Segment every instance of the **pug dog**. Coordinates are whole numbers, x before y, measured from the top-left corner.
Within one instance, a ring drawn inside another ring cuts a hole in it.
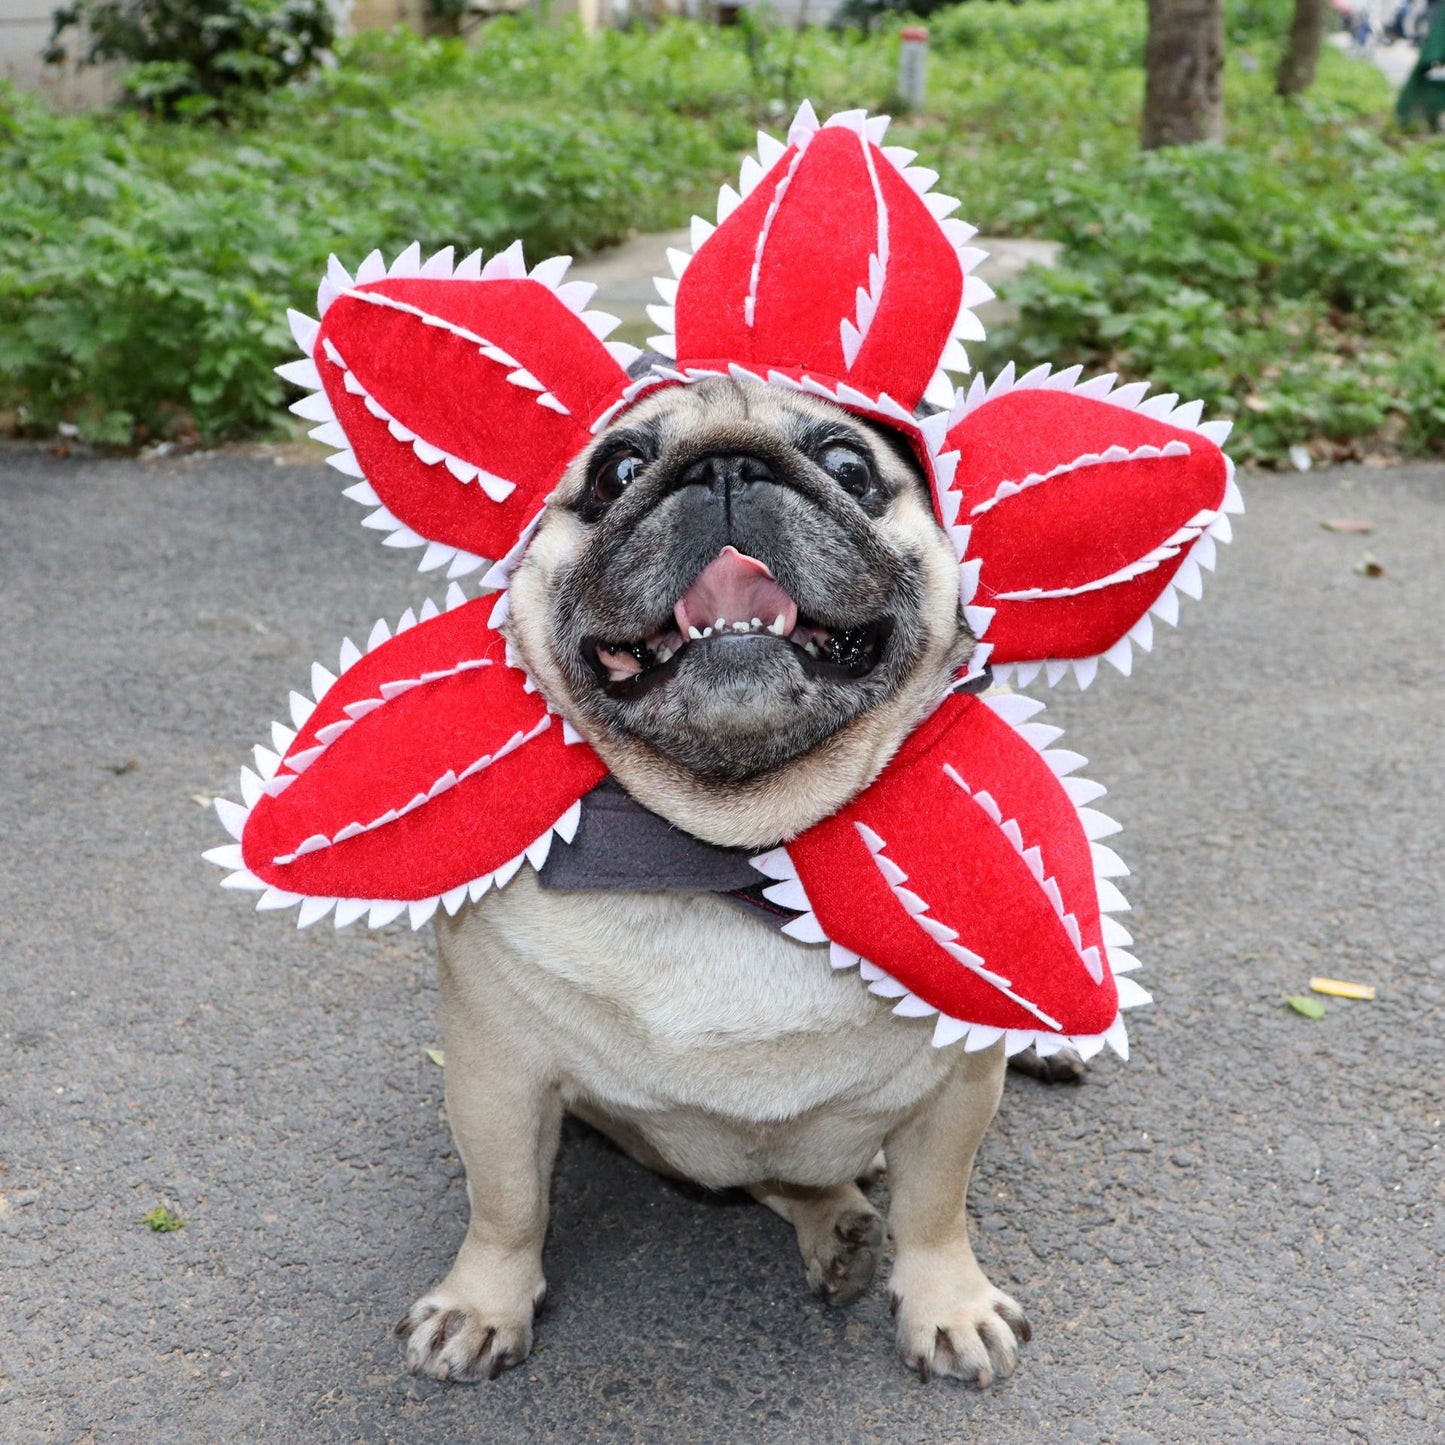
[[[805,394],[723,378],[655,390],[615,420],[567,470],[511,580],[507,636],[536,685],[611,768],[606,807],[588,807],[560,879],[530,871],[437,925],[447,1114],[466,1171],[471,1222],[452,1269],[398,1324],[410,1369],[444,1380],[474,1381],[525,1360],[546,1286],[542,1267],[550,1182],[564,1113],[582,1118],[647,1167],[715,1189],[742,1187],[793,1226],[808,1283],[830,1304],[847,1305],[870,1285],[886,1227],[859,1185],[886,1155],[897,1351],[913,1371],[986,1385],[1011,1373],[1031,1329],[1019,1304],[988,1282],[969,1243],[965,1201],[976,1150],[1000,1099],[1005,1066],[1002,1043],[980,1052],[931,1046],[932,1020],[901,1019],[822,953],[750,915],[747,858],[794,837],[865,789],[954,682],[975,645],[960,606],[957,559],[934,515],[926,482],[905,438]],[[675,846],[687,855],[678,881],[656,860]],[[576,875],[589,848],[607,886]]]

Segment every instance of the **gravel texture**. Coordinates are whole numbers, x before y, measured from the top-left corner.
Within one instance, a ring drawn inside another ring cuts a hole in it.
[[[404,1376],[389,1326],[445,1270],[464,1227],[464,1188],[442,1111],[430,935],[295,929],[221,890],[199,852],[224,839],[204,798],[233,786],[236,768],[319,656],[441,587],[362,531],[333,471],[258,453],[145,461],[59,458],[40,448],[0,449],[0,737],[0,907],[0,1440],[27,1441],[784,1442],[1432,1442],[1442,1436],[1445,999],[1441,891],[1445,836],[1445,468],[1242,477],[1249,508],[1207,594],[1126,681],[1107,670],[1083,697],[1066,687],[1051,711],[1111,790],[1152,1008],[1132,1015],[1133,1062],[1099,1061],[1076,1089],[1012,1078],[971,1196],[980,1258],[996,1282],[1026,1304],[1036,1329],[1017,1376],[986,1394],[908,1376],[893,1355],[883,1288],[834,1313],[808,1296],[788,1229],[758,1206],[669,1186],[570,1125],[559,1164],[547,1265],[552,1293],[532,1359],[490,1386],[446,1387]],[[1378,984],[1376,1003],[1330,1002],[1320,1023],[1281,1005],[1316,973]],[[1369,539],[1323,531],[1333,516],[1375,519]],[[139,1217],[167,1202],[187,1224],[154,1234]],[[1370,578],[1353,569],[1367,545],[1386,570]]]

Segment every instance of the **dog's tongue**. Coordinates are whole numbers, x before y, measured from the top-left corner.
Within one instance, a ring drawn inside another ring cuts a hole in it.
[[[680,632],[686,640],[690,628],[703,629],[716,626],[720,618],[726,626],[751,623],[752,619],[759,619],[764,629],[774,630],[776,635],[787,637],[797,625],[797,606],[775,580],[766,565],[729,545],[711,562],[677,603],[674,615]],[[784,620],[781,629],[776,628],[776,620],[781,616]]]

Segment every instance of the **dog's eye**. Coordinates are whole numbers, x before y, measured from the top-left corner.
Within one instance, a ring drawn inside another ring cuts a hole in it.
[[[594,469],[591,481],[591,492],[596,501],[605,504],[616,501],[627,487],[640,475],[646,460],[636,452],[625,452],[607,458]]]
[[[819,465],[854,497],[862,497],[868,489],[872,481],[872,471],[866,458],[853,448],[842,444],[833,444],[825,448],[819,458]]]

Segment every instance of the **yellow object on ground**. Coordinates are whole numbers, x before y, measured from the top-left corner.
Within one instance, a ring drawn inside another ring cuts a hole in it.
[[[1365,1001],[1374,1000],[1376,996],[1376,986],[1317,977],[1310,980],[1309,987],[1314,992],[1336,997]]]

